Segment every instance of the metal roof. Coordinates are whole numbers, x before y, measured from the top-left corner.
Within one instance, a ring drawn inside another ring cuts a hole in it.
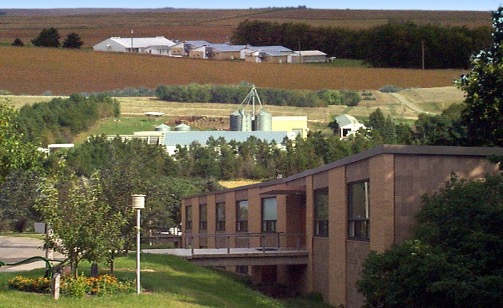
[[[109,38],[112,40],[122,45],[127,48],[131,48],[131,43],[133,46],[133,48],[143,48],[151,46],[172,46],[176,44],[174,42],[162,36],[155,37],[135,37],[131,38],[131,37],[127,38],[115,37]]]
[[[240,131],[176,131],[172,132],[166,132],[163,144],[166,146],[177,146],[175,145],[187,146],[195,141],[204,146],[210,137],[216,139],[223,137],[228,142],[232,140],[239,142],[244,142],[249,138],[253,136],[264,141],[270,142],[274,140],[278,143],[282,142],[284,138],[289,136],[288,132],[284,131],[250,131],[246,132]]]
[[[206,41],[202,40],[191,40],[187,41],[182,42],[189,45],[193,45],[191,46],[194,47],[206,46],[210,45],[210,43]]]
[[[299,55],[306,56],[326,56],[327,54],[321,51],[317,50],[303,50],[301,51],[294,51],[292,55],[293,56],[301,56]]]
[[[339,125],[339,127],[343,127],[349,125],[356,125],[360,124],[358,120],[352,116],[347,114],[343,114],[336,117],[335,118],[336,121]]]
[[[291,52],[292,50],[283,46],[248,46],[249,49],[257,51],[274,52]]]
[[[245,48],[247,48],[247,45],[238,45],[220,44],[210,44],[209,46],[212,48],[223,52],[228,51],[239,51]]]

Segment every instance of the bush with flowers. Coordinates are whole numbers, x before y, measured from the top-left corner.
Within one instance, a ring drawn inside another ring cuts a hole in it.
[[[60,292],[68,296],[78,297],[82,297],[86,295],[95,295],[99,296],[123,293],[134,293],[136,289],[134,281],[119,281],[116,276],[106,274],[95,277],[90,277],[80,276],[76,278],[70,277],[65,277],[61,279]],[[16,276],[8,281],[8,285],[12,289],[29,292],[46,293],[50,293],[51,283],[50,279],[41,277],[37,278],[28,278],[20,276]]]

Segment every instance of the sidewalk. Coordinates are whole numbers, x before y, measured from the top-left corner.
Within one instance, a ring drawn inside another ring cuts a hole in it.
[[[38,256],[46,257],[46,252],[42,249],[44,241],[33,238],[0,236],[0,261],[7,263],[12,263],[24,260],[31,257]],[[27,271],[38,268],[45,268],[45,262],[41,261],[15,266],[4,266],[0,267],[0,272],[12,272]],[[59,258],[60,254],[55,254],[53,258]]]

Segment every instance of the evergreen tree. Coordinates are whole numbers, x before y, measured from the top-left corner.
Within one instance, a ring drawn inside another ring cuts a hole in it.
[[[73,32],[69,34],[68,34],[64,42],[62,47],[65,48],[71,48],[80,49],[80,48],[84,43],[81,39],[81,38],[77,33]]]
[[[18,38],[17,37],[11,45],[14,46],[20,46],[20,47],[24,46],[24,43]]]
[[[33,39],[32,42],[33,45],[41,47],[54,47],[56,48],[60,46],[60,36],[57,29],[56,29],[52,27],[51,28],[47,28],[42,30],[37,38]]]

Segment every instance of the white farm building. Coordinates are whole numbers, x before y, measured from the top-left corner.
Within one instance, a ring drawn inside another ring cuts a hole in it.
[[[134,52],[156,54],[167,54],[169,48],[176,44],[174,42],[168,39],[163,36],[158,36],[154,37],[137,37],[139,38],[132,37],[126,38],[116,37],[112,37],[101,42],[93,46],[93,50],[97,51],[116,52]]]

